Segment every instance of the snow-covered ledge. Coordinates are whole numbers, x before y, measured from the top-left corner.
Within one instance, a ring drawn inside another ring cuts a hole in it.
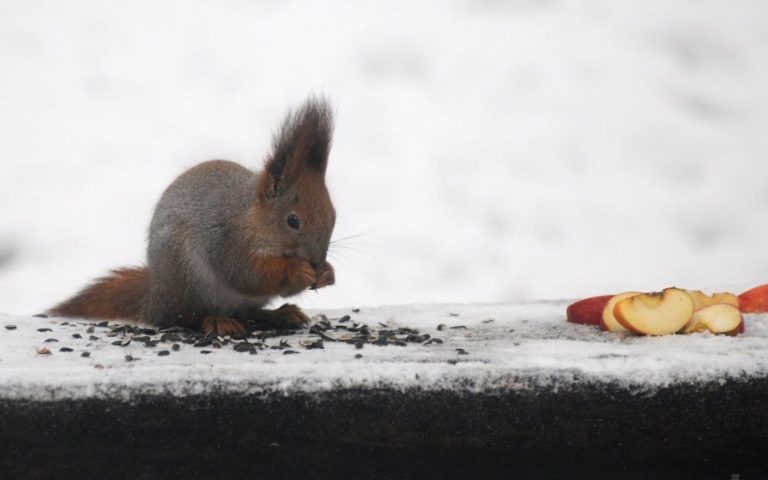
[[[263,338],[258,348],[234,348],[230,342],[219,348],[169,341],[152,346],[113,331],[116,321],[104,326],[68,319],[0,315],[0,442],[23,449],[21,456],[38,465],[48,457],[29,457],[41,441],[53,452],[74,431],[80,432],[79,443],[126,454],[124,433],[142,444],[199,442],[199,450],[187,459],[232,460],[210,446],[231,443],[233,450],[265,465],[264,450],[274,458],[281,445],[311,466],[314,455],[349,462],[347,456],[334,457],[342,446],[362,448],[368,465],[390,465],[390,449],[396,449],[408,468],[425,467],[432,460],[453,472],[457,469],[456,449],[482,457],[489,474],[506,471],[506,462],[516,459],[518,469],[550,450],[550,466],[565,469],[575,456],[583,460],[584,475],[596,473],[588,465],[622,466],[660,456],[672,440],[676,459],[705,455],[702,469],[731,458],[723,472],[749,472],[763,457],[758,448],[768,440],[768,416],[763,406],[768,390],[768,315],[746,315],[746,333],[737,337],[701,334],[655,337],[623,336],[565,322],[566,300],[521,304],[475,305],[423,305],[323,311],[333,328],[324,331],[323,348],[308,348],[321,337],[316,330]],[[401,332],[386,345],[344,343],[365,324],[374,340],[379,331]],[[48,428],[45,443],[35,428]],[[107,438],[117,439],[111,450]],[[709,440],[720,442],[708,450]]]

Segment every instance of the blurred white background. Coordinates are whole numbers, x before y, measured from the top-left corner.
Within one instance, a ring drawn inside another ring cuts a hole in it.
[[[421,302],[494,302],[573,297],[670,286],[743,289],[768,280],[768,3],[761,1],[474,0],[349,2],[227,1],[42,2],[4,0],[0,5],[0,312],[33,313],[52,306],[110,268],[143,262],[147,226],[155,201],[177,174],[201,160],[224,158],[260,168],[274,129],[286,111],[312,93],[327,93],[337,110],[337,130],[327,179],[339,214],[336,238],[350,237],[330,253],[337,270],[337,286],[295,299],[304,306],[315,307]]]

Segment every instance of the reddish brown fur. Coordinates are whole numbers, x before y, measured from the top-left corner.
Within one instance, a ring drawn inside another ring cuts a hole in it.
[[[73,297],[51,309],[50,313],[57,316],[114,319],[138,319],[141,306],[149,288],[148,273],[146,268],[124,268],[115,270],[109,275],[99,279],[81,291]]]
[[[288,296],[305,290],[316,282],[316,276],[315,269],[307,262],[302,259],[272,256],[257,258],[252,268],[258,274],[259,282],[259,295],[277,295]]]

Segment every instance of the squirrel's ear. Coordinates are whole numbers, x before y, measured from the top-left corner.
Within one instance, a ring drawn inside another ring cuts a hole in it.
[[[323,179],[326,170],[333,132],[333,113],[326,99],[311,97],[298,109],[291,112],[287,115],[280,128],[273,138],[272,151],[267,160],[260,187],[261,193],[267,196],[276,196],[295,183],[301,174],[305,172],[317,175]]]

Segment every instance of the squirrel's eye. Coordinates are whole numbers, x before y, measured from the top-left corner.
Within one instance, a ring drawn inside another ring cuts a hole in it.
[[[293,213],[292,213],[287,216],[286,221],[287,225],[291,228],[295,230],[299,230],[300,226],[300,221],[297,215]]]

